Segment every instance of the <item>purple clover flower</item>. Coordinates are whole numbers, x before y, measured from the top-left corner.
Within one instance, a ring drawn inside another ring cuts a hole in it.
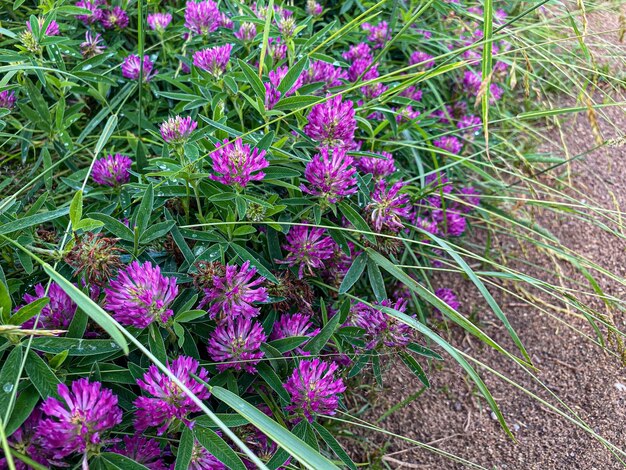
[[[354,145],[354,136],[356,128],[356,123],[354,105],[353,101],[347,100],[344,102],[341,95],[338,95],[333,98],[313,106],[308,116],[308,123],[304,128],[305,134],[312,139],[320,143],[321,147],[332,148],[337,147],[348,148]]]
[[[450,153],[458,155],[462,151],[463,144],[457,137],[453,136],[444,136],[440,138],[433,141],[433,145],[446,151]]]
[[[132,161],[128,156],[117,153],[113,155],[110,154],[106,157],[100,158],[94,163],[92,171],[92,179],[98,184],[113,187],[117,187],[130,181],[130,170],[132,165]]]
[[[322,15],[323,11],[323,7],[317,2],[314,0],[307,0],[306,6],[306,10],[309,15],[312,16],[318,16]]]
[[[106,0],[80,0],[75,3],[76,7],[82,8],[90,11],[92,13],[88,15],[76,15],[77,19],[87,26],[101,21],[104,11],[99,7],[106,4]]]
[[[482,120],[479,116],[471,115],[463,115],[457,124],[457,128],[462,131],[463,131],[467,134],[473,135],[475,133],[479,131],[482,126]]]
[[[311,316],[298,313],[294,314],[283,314],[274,325],[270,337],[270,341],[297,336],[309,337],[311,338],[315,336],[320,332],[320,328],[315,328],[311,320]],[[297,354],[303,354],[304,351],[301,346],[296,349]]]
[[[121,270],[117,278],[110,282],[110,287],[105,289],[106,296],[105,301],[105,307],[113,312],[113,317],[122,324],[141,328],[145,328],[156,320],[165,324],[174,312],[169,308],[178,293],[178,289],[175,278],[169,278],[161,275],[160,266],[154,266],[148,261],[142,264],[134,260],[127,268]]]
[[[383,312],[379,307],[388,307],[403,313],[406,311],[407,301],[401,298],[394,303],[388,299],[383,300],[381,303],[371,306],[361,303],[357,303],[351,310],[351,322],[356,326],[365,330],[365,334],[367,341],[365,348],[369,350],[375,349],[381,345],[390,348],[403,348],[411,341],[413,331],[411,327],[394,317]]]
[[[245,43],[252,42],[256,36],[257,32],[256,25],[250,22],[245,22],[241,24],[240,29],[233,35],[238,39]]]
[[[255,366],[265,354],[260,349],[261,344],[267,340],[267,336],[259,322],[254,322],[247,318],[240,316],[234,319],[230,318],[220,323],[210,335],[208,345],[208,352],[211,358],[220,363],[216,366],[219,372],[232,368],[237,371],[244,370],[250,373],[256,373]]]
[[[435,291],[435,295],[444,302],[451,308],[457,312],[460,307],[460,303],[452,290],[447,288],[440,288]],[[434,309],[436,313],[442,313],[438,309]]]
[[[330,150],[326,148],[321,148],[320,153],[314,156],[307,164],[304,175],[308,185],[301,184],[300,189],[305,193],[323,198],[326,202],[335,203],[340,199],[351,195],[357,192],[357,187],[356,170],[352,165],[353,161],[352,157],[346,155],[345,150],[340,148]]]
[[[5,91],[0,92],[0,108],[4,108],[11,109],[15,106],[16,100],[16,96],[14,91],[9,90],[5,90]]]
[[[63,402],[53,397],[48,397],[41,406],[41,410],[49,418],[41,419],[37,432],[40,437],[43,448],[49,450],[55,459],[63,458],[75,452],[84,454],[85,462],[89,451],[97,450],[103,442],[103,433],[122,422],[122,410],[117,406],[118,398],[109,389],[103,388],[100,382],[90,382],[86,377],[72,382],[70,391],[66,385],[62,383],[58,384],[57,390]]]
[[[279,84],[287,74],[289,70],[287,66],[282,66],[269,72],[268,74],[270,82],[264,84],[266,91],[266,97],[265,104],[267,109],[272,109],[283,95],[278,89]],[[303,76],[301,75],[287,92],[283,93],[285,97],[293,94],[296,90],[302,86],[303,82]]]
[[[365,43],[360,43],[350,47],[349,51],[342,54],[343,58],[348,62],[352,63],[360,59],[368,59],[370,63],[372,60],[371,49],[369,45]]]
[[[476,97],[480,94],[482,86],[482,74],[470,71],[466,71],[463,78],[462,84],[465,91],[469,94]],[[501,98],[504,92],[502,88],[495,84],[491,83],[489,89],[490,99],[490,103],[493,104]]]
[[[347,72],[340,67],[336,67],[330,63],[320,60],[312,61],[308,71],[304,76],[303,80],[305,84],[322,82],[325,84],[320,91],[325,92],[330,88],[342,85],[342,80],[346,80],[348,77]]]
[[[171,379],[165,373],[161,373],[155,365],[151,365],[141,380],[137,379],[137,385],[151,396],[139,396],[134,403],[136,410],[135,428],[141,433],[150,427],[157,427],[157,434],[161,435],[166,432],[172,422],[177,419],[190,426],[190,423],[187,418],[189,414],[200,411],[196,403]],[[192,375],[196,375],[203,381],[208,381],[208,373],[206,369],[199,367],[199,362],[191,357],[181,356],[167,365],[168,370],[200,400],[208,399],[210,394],[204,385],[195,380]]]
[[[158,441],[141,436],[137,435],[133,436],[123,436],[123,445],[117,444],[110,451],[127,457],[135,462],[143,465],[151,470],[169,470],[170,467],[162,460],[162,452]]]
[[[399,194],[405,183],[399,181],[395,183],[388,188],[387,183],[384,179],[380,179],[377,183],[371,195],[372,202],[364,209],[369,215],[374,229],[379,232],[386,231],[396,233],[404,227],[402,219],[410,217],[409,196],[406,194]]]
[[[403,90],[400,94],[400,96],[406,97],[416,101],[421,101],[423,94],[422,90],[417,89],[415,86],[410,86]]]
[[[219,16],[218,25],[220,27],[227,29],[233,29],[234,27],[234,23],[232,20],[226,13],[220,12]]]
[[[102,44],[103,41],[101,35],[98,33],[93,33],[90,31],[85,32],[85,41],[80,44],[81,53],[84,58],[90,58],[103,53],[106,48],[106,46]]]
[[[178,115],[175,117],[170,117],[160,125],[160,134],[166,143],[179,145],[185,143],[189,138],[191,134],[196,128],[198,123],[188,116],[184,118]]]
[[[339,395],[346,390],[343,380],[335,377],[335,372],[338,368],[337,363],[328,363],[317,358],[301,361],[283,386],[291,396],[292,405],[287,406],[287,410],[305,417],[309,422],[313,422],[315,415],[320,414],[334,415],[339,405]]]
[[[251,318],[257,316],[260,312],[260,308],[251,305],[255,302],[264,302],[268,300],[267,290],[259,285],[265,282],[265,278],[260,276],[254,279],[257,273],[256,267],[250,268],[250,262],[246,261],[241,267],[234,265],[226,265],[224,276],[214,276],[212,287],[204,289],[205,296],[198,308],[203,308],[210,303],[208,311],[212,319],[217,317],[221,320],[226,318],[233,319],[238,317]]]
[[[394,159],[391,153],[383,151],[376,154],[381,156],[381,158],[365,156],[361,157],[355,162],[355,166],[364,174],[372,174],[375,179],[381,179],[391,175],[396,171]]]
[[[233,142],[229,142],[227,138],[211,154],[213,171],[219,175],[210,175],[210,178],[223,184],[228,185],[236,184],[238,188],[245,188],[250,181],[261,181],[266,174],[261,170],[269,166],[269,162],[265,157],[266,153],[265,150],[251,149],[249,144],[243,144],[241,139],[237,139]]]
[[[198,441],[194,441],[191,460],[190,459],[188,470],[227,470],[227,467],[201,445]]]
[[[48,25],[44,34],[46,36],[56,36],[60,34],[59,24],[53,19]],[[45,22],[45,18],[38,18],[38,24],[40,29],[42,28]],[[32,28],[29,20],[26,24],[28,31],[32,32]]]
[[[48,460],[51,456],[50,450],[41,448],[41,440],[37,432],[41,419],[42,414],[40,408],[35,408],[26,420],[7,440],[10,447],[27,456],[45,467],[50,467],[50,463]],[[27,470],[32,468],[14,457],[13,461],[17,470]],[[0,457],[0,468],[5,469],[9,468],[4,457]]]
[[[390,38],[390,33],[388,24],[386,21],[382,21],[377,25],[375,26],[368,23],[364,23],[361,28],[368,33],[367,39],[374,43],[374,48],[382,48]]]
[[[148,24],[152,30],[162,33],[167,27],[170,23],[172,19],[172,15],[169,13],[155,13],[148,15],[147,20]]]
[[[125,58],[121,66],[123,76],[129,79],[138,80],[140,76],[141,66],[141,61],[139,55],[131,54]],[[154,64],[146,54],[143,59],[143,81],[147,83],[159,72],[157,70],[153,70]]]
[[[465,232],[466,226],[466,218],[457,211],[452,208],[438,209],[432,211],[432,217],[438,225],[439,232],[445,236],[460,236]]]
[[[188,1],[186,3],[185,14],[185,27],[193,33],[197,35],[206,35],[209,33],[213,32],[218,28],[220,20],[220,15],[217,4],[211,0],[205,0],[200,2]]]
[[[305,270],[308,275],[315,276],[314,269],[321,270],[324,268],[324,261],[329,259],[333,256],[335,243],[330,237],[326,235],[326,230],[322,228],[303,226],[292,226],[289,231],[286,237],[286,244],[282,245],[282,248],[287,251],[287,256],[279,263],[288,265],[291,267],[298,266],[298,274],[300,279],[304,277]]]
[[[23,300],[28,304],[45,297],[49,298],[49,303],[42,308],[37,325],[38,328],[51,329],[59,329],[66,330],[69,326],[74,316],[77,306],[61,287],[57,283],[52,282],[48,290],[47,295],[44,285],[38,283],[35,287],[35,295],[27,294],[23,295]],[[32,328],[35,323],[35,318],[31,318],[22,325],[25,328]]]
[[[480,205],[480,199],[479,192],[475,188],[471,187],[464,187],[459,190],[459,198],[465,202],[465,204],[458,204],[460,210],[465,213],[468,213]]]
[[[287,51],[287,47],[286,43],[282,42],[281,38],[269,38],[268,43],[268,48],[267,48],[269,56],[272,57],[273,62],[276,63],[286,58]]]
[[[422,64],[422,68],[427,69],[434,67],[435,63],[433,59],[433,56],[427,53],[417,50],[412,53],[409,60],[410,65]]]
[[[410,106],[406,106],[398,110],[394,109],[396,112],[395,120],[399,123],[406,122],[410,122],[417,118],[421,114],[419,110],[415,110]]]
[[[111,9],[107,11],[104,11],[100,20],[104,28],[109,29],[117,29],[121,30],[127,27],[129,23],[129,19],[127,13],[120,6],[116,6]]]
[[[231,43],[226,45],[205,49],[195,52],[193,56],[193,62],[194,66],[206,71],[215,78],[220,78],[225,71],[230,59],[232,47]]]

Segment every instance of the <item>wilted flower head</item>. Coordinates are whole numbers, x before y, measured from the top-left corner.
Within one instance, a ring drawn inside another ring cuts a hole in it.
[[[356,126],[354,103],[348,99],[344,102],[340,94],[326,101],[313,106],[308,116],[308,123],[304,128],[305,134],[315,141],[319,142],[322,147],[332,148],[336,147],[347,148],[353,146]]]
[[[335,203],[341,198],[354,194],[357,190],[356,170],[352,165],[353,161],[352,157],[346,155],[345,150],[338,148],[330,150],[326,148],[321,148],[319,154],[315,155],[307,165],[304,174],[308,185],[301,184],[301,190],[305,193],[321,197],[326,201],[330,203]]]
[[[160,133],[165,142],[172,144],[181,144],[186,142],[189,138],[191,134],[196,128],[198,123],[194,121],[188,116],[184,118],[178,115],[175,117],[170,117],[160,125]]]
[[[226,44],[226,45],[205,49],[195,52],[193,56],[193,62],[194,66],[206,71],[214,77],[217,78],[221,77],[225,71],[230,59],[230,55],[232,48],[232,44]]]
[[[241,267],[234,265],[226,265],[223,276],[213,276],[212,286],[204,289],[205,296],[199,307],[203,308],[210,303],[208,311],[211,317],[220,319],[241,317],[250,318],[257,316],[261,312],[259,308],[251,305],[255,302],[265,302],[268,298],[266,289],[258,286],[265,282],[265,277],[256,277],[257,271],[255,267],[250,268],[250,262],[246,261]]]
[[[307,0],[306,6],[306,10],[309,15],[314,16],[320,16],[323,12],[323,8],[317,1],[313,0]]]
[[[417,50],[412,53],[410,57],[409,63],[410,65],[421,64],[424,69],[432,68],[435,64],[434,59],[433,61],[433,56],[427,53]]]
[[[219,26],[220,16],[217,4],[211,0],[205,0],[200,2],[188,1],[187,0],[185,12],[185,27],[189,29],[192,33],[200,35],[205,35],[216,30]]]
[[[396,171],[394,159],[390,153],[384,151],[377,154],[381,157],[362,156],[356,160],[355,165],[363,174],[372,174],[375,179],[380,179],[391,175]]]
[[[245,187],[250,181],[259,181],[263,179],[265,175],[261,170],[270,165],[265,157],[266,153],[265,150],[251,149],[249,144],[244,145],[241,139],[236,139],[233,143],[226,139],[211,154],[213,171],[219,175],[211,175],[210,178],[227,185],[236,185],[241,188]]]
[[[122,410],[117,406],[118,398],[109,389],[103,388],[100,382],[90,382],[86,377],[73,382],[71,386],[71,393],[66,385],[62,383],[58,384],[57,389],[62,401],[52,397],[48,397],[41,406],[41,411],[49,417],[41,420],[38,431],[43,447],[51,451],[53,458],[62,458],[75,452],[86,454],[90,451],[98,450],[103,441],[103,433],[122,422]]]
[[[363,30],[368,33],[367,39],[372,42],[374,42],[374,48],[382,48],[389,39],[390,37],[390,33],[387,21],[382,21],[376,26],[366,23],[362,25]]]
[[[139,396],[134,403],[136,410],[135,428],[141,432],[150,427],[157,427],[157,435],[162,435],[176,418],[189,425],[187,417],[191,413],[200,411],[200,409],[186,393],[170,378],[165,373],[161,373],[155,365],[151,365],[142,380],[138,379],[137,384],[142,390],[152,396]],[[168,370],[200,400],[206,400],[210,394],[204,385],[195,380],[192,375],[196,375],[203,381],[208,381],[208,373],[206,369],[200,368],[197,360],[186,356],[181,356],[167,365]]]
[[[151,470],[168,470],[169,466],[162,460],[162,452],[158,441],[137,435],[132,436],[122,436],[123,445],[117,443],[110,451],[127,457],[135,462],[143,465]]]
[[[309,422],[313,422],[315,415],[319,414],[334,415],[339,404],[339,395],[346,390],[343,380],[335,377],[335,372],[339,366],[335,363],[328,363],[317,358],[310,360],[302,360],[284,385],[291,397],[292,404],[288,406],[287,410],[305,417]]]
[[[153,70],[154,64],[147,55],[144,56],[143,61],[143,71],[141,65],[141,58],[137,55],[131,54],[125,58],[121,67],[123,76],[130,79],[137,80],[139,79],[142,70],[143,79],[144,83],[150,81],[158,72],[157,70]]]
[[[253,41],[256,36],[257,32],[255,24],[250,22],[245,22],[241,24],[239,31],[234,33],[235,37],[242,41],[247,43]]]
[[[357,303],[351,310],[351,321],[353,325],[364,329],[367,342],[365,348],[368,349],[374,349],[381,345],[392,348],[403,347],[407,345],[411,340],[413,330],[410,326],[402,322],[395,317],[387,313],[382,311],[381,307],[388,307],[403,313],[406,311],[407,301],[401,298],[394,303],[388,299],[383,300],[381,303],[371,306],[361,303]]]
[[[81,52],[84,58],[89,58],[93,57],[102,53],[106,48],[102,43],[103,41],[101,35],[97,33],[93,33],[90,31],[85,32],[85,41],[80,44]]]
[[[100,7],[106,4],[106,0],[80,0],[75,3],[76,7],[82,8],[90,11],[92,13],[88,15],[76,15],[77,19],[82,22],[86,25],[93,24],[100,21],[104,12]]]
[[[169,13],[154,13],[147,16],[147,22],[151,29],[159,32],[163,32],[167,27],[170,23],[172,19],[172,15]]]
[[[410,214],[410,208],[408,207],[409,197],[407,194],[399,194],[404,185],[401,181],[395,183],[389,187],[384,179],[380,179],[377,183],[374,190],[371,194],[371,202],[365,209],[369,216],[375,230],[379,232],[383,231],[399,232],[404,226],[402,220],[404,218],[408,218]]]
[[[256,373],[255,366],[265,354],[260,349],[261,344],[268,339],[260,323],[241,316],[233,319],[229,318],[219,324],[209,336],[208,353],[213,360],[220,362],[216,367],[221,372],[230,368],[237,370],[244,370],[250,373]]]
[[[282,245],[282,248],[287,251],[287,256],[280,263],[292,266],[298,266],[298,273],[300,280],[304,275],[305,270],[311,276],[315,275],[314,269],[319,270],[324,269],[324,261],[332,257],[334,253],[334,241],[330,237],[326,235],[326,230],[322,228],[302,226],[292,226],[289,231],[286,237],[286,244]]]
[[[0,108],[4,108],[11,109],[15,106],[16,100],[16,96],[14,91],[9,90],[5,90],[5,91],[0,92]]]
[[[127,27],[129,23],[127,12],[117,5],[109,10],[104,11],[101,17],[101,22],[103,26],[107,29],[123,29]]]
[[[27,294],[23,295],[23,300],[28,304],[45,297],[49,298],[49,302],[41,311],[37,324],[37,328],[52,329],[60,329],[64,330],[68,328],[74,316],[77,306],[65,292],[56,282],[52,282],[47,293],[45,287],[41,284],[35,285],[35,295]],[[36,322],[34,317],[22,324],[24,328],[32,328]]]
[[[113,317],[122,324],[141,328],[145,328],[154,321],[167,322],[174,312],[169,308],[178,293],[178,289],[175,278],[169,278],[161,275],[160,266],[154,266],[148,261],[142,264],[134,260],[127,268],[121,270],[117,278],[110,283],[110,287],[105,289],[106,296],[105,301],[105,307],[113,312]]]
[[[59,25],[55,20],[51,20],[46,29],[44,33],[45,36],[55,36],[60,34]],[[45,22],[45,19],[40,17],[38,20],[38,25],[41,30]],[[29,20],[26,24],[28,31],[32,32],[32,28]]]
[[[117,269],[122,266],[119,254],[122,250],[116,246],[116,240],[114,239],[105,237],[101,234],[86,233],[79,238],[77,235],[75,243],[70,252],[66,255],[65,260],[85,282],[101,286],[109,280]]]
[[[130,173],[129,171],[132,165],[132,161],[128,156],[117,153],[113,155],[110,154],[106,157],[100,158],[94,163],[92,171],[92,178],[97,184],[115,187],[127,183],[130,179]]]
[[[457,137],[453,136],[444,136],[440,138],[433,141],[433,145],[446,151],[453,154],[457,154],[457,155],[461,152],[463,145],[461,141]]]

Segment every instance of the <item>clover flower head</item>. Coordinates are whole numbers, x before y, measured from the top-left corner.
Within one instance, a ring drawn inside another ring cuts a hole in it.
[[[307,184],[301,184],[301,190],[305,193],[320,197],[330,203],[335,203],[340,199],[351,195],[357,192],[357,187],[356,170],[352,165],[353,161],[352,157],[346,155],[345,149],[337,148],[330,150],[326,148],[321,148],[319,154],[315,155],[307,165],[304,174]]]
[[[147,20],[148,24],[153,31],[163,32],[171,22],[173,16],[169,13],[160,13],[159,12],[148,15]]]
[[[304,128],[305,134],[312,139],[320,143],[321,147],[332,148],[336,147],[349,148],[354,144],[354,137],[356,126],[354,103],[348,100],[344,101],[340,94],[326,101],[313,106],[308,116],[308,123]]]
[[[206,35],[209,33],[213,32],[218,28],[220,20],[220,15],[217,4],[211,0],[204,0],[199,2],[191,1],[187,1],[185,11],[185,27],[190,30],[193,34],[200,35]]]
[[[139,56],[134,54],[131,54],[125,58],[121,66],[123,77],[134,80],[138,80],[141,74],[145,83],[149,82],[158,72],[157,70],[153,70],[154,64],[147,55],[144,56],[143,61],[143,68],[141,65],[141,60]]]
[[[369,215],[373,226],[376,231],[386,231],[396,233],[404,227],[402,220],[410,217],[409,196],[406,194],[399,194],[405,184],[399,181],[388,187],[387,183],[383,178],[377,182],[374,190],[371,195],[371,203],[367,205],[365,210]]]
[[[299,278],[303,279],[305,271],[308,275],[315,276],[314,270],[322,270],[324,267],[324,261],[329,259],[333,256],[335,242],[327,235],[326,230],[322,228],[303,226],[292,226],[289,231],[286,237],[286,243],[281,247],[288,252],[284,260],[280,261],[281,264],[286,264],[293,267],[297,266]]]
[[[252,149],[249,144],[243,144],[242,139],[236,139],[233,143],[226,139],[211,153],[213,171],[218,174],[209,176],[211,179],[227,185],[236,185],[240,188],[245,188],[250,181],[259,181],[263,179],[265,174],[262,170],[269,166],[265,150],[260,150],[256,148]]]
[[[129,23],[129,19],[127,13],[120,6],[116,6],[108,10],[104,10],[100,20],[104,28],[109,29],[123,29],[127,27]]]
[[[233,319],[229,318],[217,325],[214,331],[209,335],[208,352],[212,359],[219,362],[216,366],[219,372],[232,368],[237,371],[244,370],[250,373],[256,373],[256,365],[265,354],[260,349],[261,344],[267,340],[267,336],[264,332],[260,323],[241,316]]]
[[[181,144],[186,142],[189,138],[191,134],[197,127],[198,123],[188,116],[184,118],[178,115],[170,118],[162,123],[160,127],[160,133],[165,142],[172,144]]]
[[[128,156],[117,153],[119,154],[109,155],[99,159],[94,163],[92,171],[92,179],[98,184],[113,187],[117,187],[130,181],[130,169],[132,165],[132,161]]]
[[[56,282],[52,282],[49,287],[47,292],[43,284],[37,284],[34,289],[36,294],[25,294],[22,299],[28,304],[45,297],[49,299],[49,303],[42,308],[37,323],[37,328],[52,329],[59,329],[66,330],[69,326],[74,316],[77,306],[65,292]],[[32,328],[36,322],[34,317],[22,324],[24,328]]]
[[[205,49],[195,52],[193,56],[193,62],[194,66],[206,71],[215,78],[220,78],[226,70],[226,68],[230,60],[230,56],[232,48],[232,44],[226,44],[226,45]]]

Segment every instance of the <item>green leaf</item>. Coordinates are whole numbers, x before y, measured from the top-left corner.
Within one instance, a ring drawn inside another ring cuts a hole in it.
[[[255,93],[264,103],[265,101],[266,91],[265,87],[263,83],[253,69],[247,64],[241,60],[238,60],[237,62]]]
[[[246,467],[240,458],[226,442],[215,432],[209,429],[201,427],[195,427],[193,432],[197,440],[201,445],[221,462],[226,465],[226,468],[233,470],[246,470]]]
[[[311,423],[313,427],[318,434],[337,456],[343,461],[346,466],[352,470],[356,470],[357,468],[355,464],[339,443],[331,433],[325,428],[320,424],[314,421],[315,422]]]
[[[216,417],[223,423],[230,428],[244,426],[250,424],[247,419],[237,414],[225,413],[215,413]],[[206,416],[200,416],[195,419],[195,424],[199,426],[207,427],[212,428],[217,428],[219,427],[210,417]]]
[[[12,435],[24,422],[31,414],[32,411],[39,401],[40,396],[36,389],[32,386],[29,386],[23,390],[21,390],[16,400],[14,409],[9,420],[6,425],[5,432],[7,436]]]
[[[299,61],[289,68],[289,70],[283,78],[277,88],[278,91],[283,95],[291,89],[301,75],[303,70],[308,66],[308,56],[305,56],[299,60]]]
[[[98,220],[104,223],[104,227],[113,235],[126,241],[133,242],[134,240],[134,235],[131,229],[125,225],[121,222],[108,215],[101,213],[90,213],[90,217],[96,220]]]
[[[406,347],[413,352],[420,355],[438,360],[443,360],[443,358],[438,354],[430,349],[415,343],[411,343]]]
[[[104,128],[101,133],[97,143],[95,147],[94,154],[96,156],[98,156],[108,141],[110,137],[117,126],[118,118],[116,114],[110,116]],[[104,107],[102,111],[107,110]],[[120,94],[118,92],[117,98]]]
[[[13,394],[18,392],[15,389],[20,377],[21,365],[23,355],[21,345],[18,345],[13,348],[4,362],[0,371],[0,419],[4,420],[8,413],[7,413],[10,401]]]
[[[99,454],[99,457],[106,462],[106,467],[115,470],[148,470],[148,467],[138,463],[131,459],[127,457],[120,454],[114,453],[110,453],[107,452]]]
[[[180,313],[175,316],[174,321],[181,323],[189,322],[207,315],[207,312],[203,310],[189,310]]]
[[[0,226],[0,234],[6,234],[18,231],[36,225],[40,225],[64,216],[70,212],[68,207],[26,217],[4,224]]]
[[[344,294],[349,291],[352,286],[356,283],[363,273],[366,265],[369,259],[365,253],[361,253],[353,262],[351,266],[345,276],[339,288],[339,294]]]
[[[135,222],[136,228],[140,234],[143,234],[148,226],[149,221],[152,214],[153,207],[154,203],[154,190],[151,182],[146,189],[144,193],[142,198],[141,203],[137,210]]]
[[[104,222],[90,218],[84,218],[75,224],[72,224],[74,231],[82,230],[86,232],[94,230],[99,228],[103,226]]]
[[[418,378],[422,382],[424,386],[430,388],[430,384],[427,376],[421,366],[416,359],[409,354],[405,352],[401,352],[400,355],[401,359]]]
[[[283,98],[277,102],[273,109],[274,110],[290,111],[295,110],[303,110],[308,108],[315,104],[323,101],[323,98],[315,96],[310,96],[304,95],[302,96],[292,96]]]
[[[11,316],[12,306],[12,300],[8,288],[4,282],[0,279],[0,309],[1,313],[2,323],[8,323]]]
[[[94,340],[78,338],[44,337],[38,337],[33,339],[31,345],[32,349],[53,354],[58,354],[67,351],[69,356],[87,356],[111,353],[119,352],[120,348],[116,343],[109,340]]]
[[[254,255],[246,248],[239,245],[235,243],[232,243],[228,246],[233,249],[233,251],[245,261],[249,261],[251,266],[255,266],[259,274],[275,284],[279,283],[275,276],[262,264],[258,258]]]
[[[69,214],[71,223],[74,228],[76,225],[80,221],[82,217],[83,207],[83,195],[82,190],[78,190],[75,194],[70,204]]]
[[[58,399],[57,386],[60,382],[54,373],[38,354],[33,351],[29,351],[27,360],[25,363],[25,368],[29,378],[43,399],[52,396]]]
[[[366,221],[362,218],[360,214],[349,205],[344,202],[339,203],[339,208],[341,212],[362,235],[369,241],[374,244],[376,244],[376,240],[374,236],[371,232],[370,228]]]
[[[164,236],[169,232],[175,224],[175,221],[165,221],[156,224],[150,227],[144,232],[142,234],[140,238],[140,243],[145,244]]]
[[[382,275],[378,266],[375,261],[368,257],[367,262],[368,277],[374,294],[378,302],[381,302],[387,298],[384,281]]]
[[[340,470],[332,462],[317,452],[310,446],[243,399],[231,392],[221,387],[212,387],[211,392],[213,397],[224,402],[241,415],[278,445],[284,449],[296,459],[308,468],[314,470]]]
[[[121,347],[125,354],[128,354],[129,350],[127,341],[120,331],[121,326],[106,312],[90,298],[46,263],[43,263],[43,269],[88,316],[107,332],[112,339]]]
[[[338,313],[333,316],[317,335],[310,340],[303,348],[303,350],[309,352],[314,355],[318,353],[326,345],[328,341],[334,333],[339,325],[341,316]]]
[[[191,461],[193,450],[194,444],[194,440],[193,433],[190,428],[185,426],[183,430],[177,452],[177,456],[175,464],[175,470],[187,470]]]
[[[283,382],[278,376],[272,367],[266,362],[261,362],[256,366],[257,372],[264,381],[276,392],[279,397],[283,402],[288,404],[290,401],[290,395],[284,387]]]

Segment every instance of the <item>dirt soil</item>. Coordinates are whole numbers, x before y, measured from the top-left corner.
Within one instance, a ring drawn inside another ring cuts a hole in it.
[[[431,387],[416,400],[377,424],[384,429],[454,454],[489,469],[612,469],[624,466],[593,437],[540,402],[483,369],[479,371],[498,403],[515,437],[516,442],[505,435],[491,411],[457,364],[447,359],[443,364],[429,369]],[[612,355],[593,343],[594,333],[587,321],[544,293],[532,291],[537,297],[532,306],[495,288],[489,288],[517,331],[538,369],[536,376],[598,434],[619,448],[626,450],[626,372],[615,343],[610,347]],[[571,164],[573,186],[581,193],[566,188],[567,193],[604,209],[622,212],[626,206],[626,144],[622,143],[592,152]],[[564,246],[584,255],[620,277],[626,277],[626,240],[569,216],[555,217],[553,212],[538,213],[538,222],[556,236]],[[470,468],[401,440],[376,433],[367,435],[375,443],[356,458],[378,453],[387,468],[450,469]],[[477,358],[550,403],[560,404],[509,359],[452,330],[450,339],[460,349]],[[561,280],[531,265],[513,262],[513,267],[539,278],[590,291],[584,277],[567,264],[550,259],[545,253],[524,251],[515,243],[504,241],[500,246],[510,254],[562,275]],[[372,408],[363,417],[373,423],[394,405],[419,390],[422,385],[401,363],[385,374],[385,389],[370,399]],[[463,303],[461,311],[466,314],[477,313],[483,330],[512,352],[515,348],[501,324],[484,303],[474,287],[459,277],[452,284]],[[571,156],[595,147],[588,116],[582,112],[563,121],[562,136]],[[626,110],[613,106],[597,114],[603,139],[618,138],[626,133]],[[591,31],[616,31],[618,15],[601,13],[588,16]],[[604,291],[620,299],[626,299],[624,285],[602,276],[598,278]],[[625,332],[624,312],[613,312],[615,325]],[[597,298],[587,297],[585,301],[598,310],[609,313]],[[617,102],[626,100],[623,91],[610,90],[611,97]],[[556,127],[548,139],[559,144],[561,137]],[[595,42],[607,40],[619,45],[616,33]],[[613,228],[625,234],[620,219]],[[558,106],[570,106],[574,103],[565,99]],[[450,287],[450,279],[447,275],[446,284],[434,287]],[[550,148],[562,156],[563,148]],[[554,184],[547,176],[544,182]],[[626,54],[623,47],[622,63]]]

